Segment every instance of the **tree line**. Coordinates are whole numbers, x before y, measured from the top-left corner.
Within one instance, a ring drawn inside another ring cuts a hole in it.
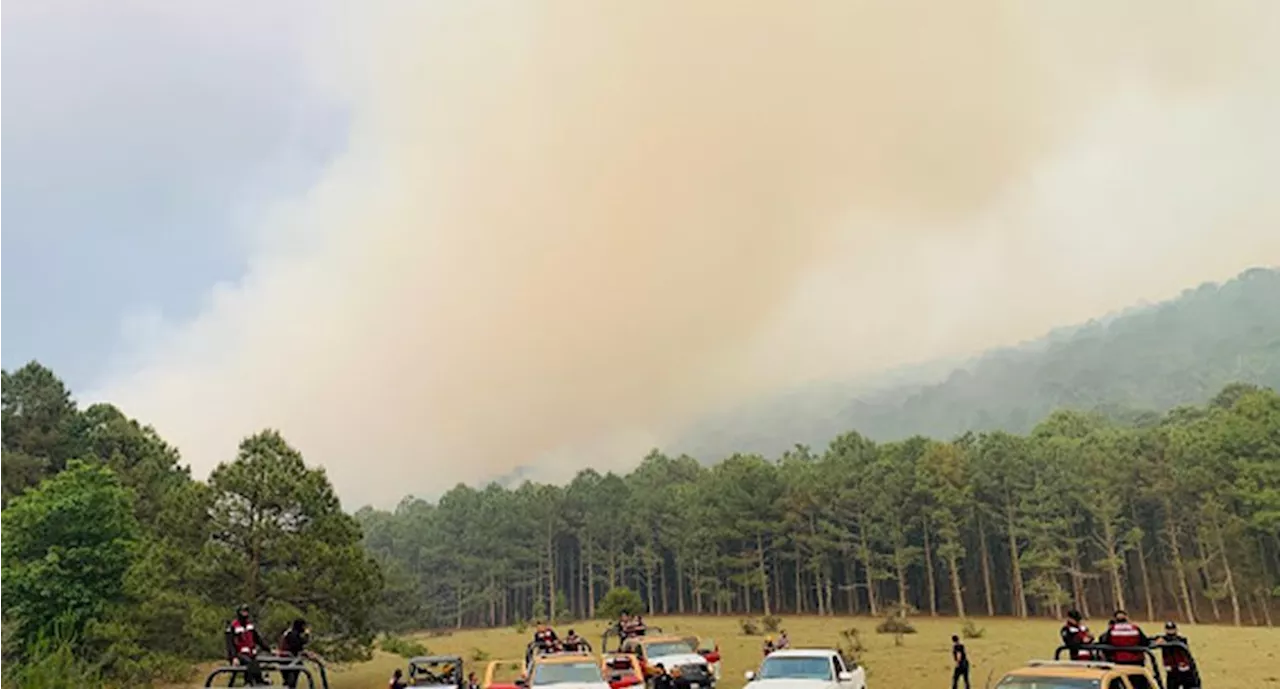
[[[372,614],[383,581],[377,565],[361,544],[360,526],[341,506],[322,469],[306,467],[300,454],[275,431],[266,430],[242,441],[233,459],[217,467],[206,481],[194,481],[175,450],[154,431],[105,403],[80,409],[52,371],[34,362],[3,376],[3,553],[2,566],[5,684],[42,687],[43,678],[57,679],[57,686],[95,686],[108,679],[132,687],[160,678],[184,679],[194,663],[223,656],[223,627],[239,604],[250,604],[267,638],[282,631],[293,617],[304,615],[321,634],[324,651],[340,659],[366,656],[374,634]]]
[[[455,486],[436,502],[407,498],[394,511],[360,510],[365,542],[382,564],[387,585],[381,625],[407,627],[507,625],[532,618],[590,618],[605,591],[622,585],[641,593],[651,613],[710,614],[881,614],[891,608],[911,608],[930,615],[1060,616],[1070,607],[1098,616],[1124,607],[1140,618],[1270,625],[1280,596],[1280,396],[1274,390],[1235,383],[1224,388],[1208,405],[1115,420],[1096,413],[1057,411],[1026,435],[969,432],[946,442],[922,437],[878,444],[850,431],[819,452],[799,445],[776,460],[739,453],[708,467],[694,458],[653,452],[626,476],[585,469],[565,487],[526,482],[516,488]]]

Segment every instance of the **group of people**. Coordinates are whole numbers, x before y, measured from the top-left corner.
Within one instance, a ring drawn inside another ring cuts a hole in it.
[[[1067,648],[1070,659],[1083,661],[1104,660],[1118,664],[1143,666],[1145,651],[1156,648],[1160,649],[1166,677],[1165,689],[1200,689],[1200,681],[1198,671],[1188,650],[1188,640],[1179,634],[1176,623],[1171,621],[1164,623],[1164,634],[1152,639],[1135,623],[1131,621],[1124,610],[1117,610],[1108,622],[1108,628],[1095,640],[1078,610],[1069,610],[1060,632],[1062,644]],[[953,689],[957,689],[959,681],[963,680],[965,689],[970,689],[970,664],[965,647],[958,636],[952,635]]]
[[[789,638],[785,629],[779,631],[779,635],[776,640],[772,635],[766,636],[762,649],[764,656],[768,656],[774,651],[786,649],[790,646]]]
[[[587,641],[577,634],[575,630],[570,629],[564,638],[560,639],[554,630],[547,624],[540,622],[536,625],[531,645],[540,653],[571,652],[590,651],[590,645]]]
[[[615,629],[621,639],[625,639],[645,635],[647,631],[647,626],[644,621],[643,616],[638,614],[634,616],[624,612],[620,614],[618,621],[615,625]]]
[[[304,618],[295,618],[279,638],[277,646],[274,650],[265,642],[250,615],[250,607],[246,604],[239,607],[234,618],[228,623],[224,631],[227,661],[234,666],[245,666],[246,684],[265,684],[265,679],[257,659],[258,651],[288,658],[307,658],[319,660],[319,656],[305,649],[310,640],[310,631]],[[292,689],[297,687],[300,672],[296,670],[281,670],[284,686]]]
[[[1101,653],[1102,659],[1119,664],[1143,665],[1146,650],[1159,647],[1166,674],[1166,689],[1198,689],[1200,682],[1198,672],[1188,651],[1188,639],[1179,633],[1176,623],[1170,620],[1164,624],[1164,634],[1152,639],[1136,624],[1131,621],[1124,610],[1116,610],[1108,624],[1108,628],[1096,640],[1096,645],[1111,647],[1101,650],[1089,648],[1095,641],[1078,610],[1070,610],[1060,632],[1063,644],[1067,648],[1073,660],[1096,660]]]

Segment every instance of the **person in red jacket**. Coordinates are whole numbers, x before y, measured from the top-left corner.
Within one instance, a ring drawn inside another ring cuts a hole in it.
[[[1144,666],[1144,652],[1150,645],[1150,641],[1140,628],[1129,620],[1127,614],[1124,610],[1117,610],[1109,625],[1108,630],[1102,634],[1099,640],[1101,644],[1118,647],[1114,650],[1105,652],[1109,660],[1118,664]]]
[[[271,650],[262,638],[250,616],[249,606],[245,604],[238,608],[236,617],[227,624],[224,633],[228,663],[246,666],[245,679],[247,684],[263,684],[265,680],[257,663],[256,656],[258,648],[269,654]]]
[[[1179,635],[1176,623],[1170,621],[1165,623],[1165,633],[1156,640],[1156,645],[1162,647],[1161,652],[1166,674],[1166,689],[1200,689],[1200,680],[1194,662],[1188,650],[1182,646],[1188,646],[1188,639]]]
[[[1087,626],[1083,624],[1081,614],[1076,610],[1070,610],[1060,632],[1062,644],[1068,648],[1071,660],[1089,660],[1093,657],[1091,652],[1080,647],[1093,642],[1093,638]]]

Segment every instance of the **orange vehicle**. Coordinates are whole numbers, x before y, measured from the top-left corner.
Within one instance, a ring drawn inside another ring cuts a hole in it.
[[[645,684],[645,675],[643,667],[636,655],[623,653],[605,654],[600,662],[606,679],[612,689],[620,689],[631,686]]]

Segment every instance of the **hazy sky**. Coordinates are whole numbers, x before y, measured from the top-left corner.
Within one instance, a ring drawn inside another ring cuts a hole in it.
[[[90,400],[109,398],[177,444],[199,474],[232,457],[238,439],[265,426],[278,427],[313,462],[324,464],[349,507],[496,477],[523,463],[554,479],[583,466],[626,467],[678,423],[742,395],[1002,344],[1279,259],[1280,2],[1037,3],[659,2],[101,3],[6,2],[3,22],[4,366],[39,356]]]

